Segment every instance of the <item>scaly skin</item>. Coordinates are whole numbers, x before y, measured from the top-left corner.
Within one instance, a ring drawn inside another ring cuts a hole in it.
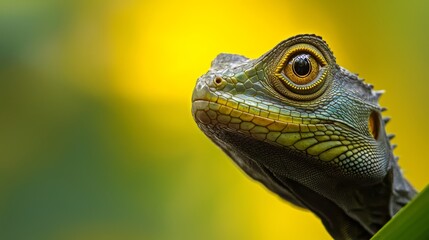
[[[355,75],[336,64],[335,58],[326,43],[319,37],[312,35],[299,35],[282,42],[273,49],[257,59],[251,60],[239,55],[221,54],[213,61],[211,69],[198,80],[192,96],[192,112],[196,122],[203,132],[241,167],[251,177],[261,182],[268,188],[293,204],[311,210],[321,219],[327,230],[335,239],[368,239],[377,231],[402,207],[416,194],[412,186],[403,178],[384,128],[387,119],[380,118],[382,109],[377,102],[381,92],[373,91],[371,85],[365,83]]]

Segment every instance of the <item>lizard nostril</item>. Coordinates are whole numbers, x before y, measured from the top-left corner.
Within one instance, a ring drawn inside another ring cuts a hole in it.
[[[214,87],[218,88],[216,89],[220,89],[222,88],[227,84],[226,80],[219,76],[217,76],[212,80],[213,82]]]
[[[222,77],[216,76],[214,80],[214,82],[216,85],[220,85],[223,81],[223,79],[221,78]]]

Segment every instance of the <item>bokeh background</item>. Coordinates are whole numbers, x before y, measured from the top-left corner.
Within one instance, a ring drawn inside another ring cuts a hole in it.
[[[309,212],[294,208],[247,177],[213,144],[199,131],[192,119],[190,98],[196,79],[207,71],[213,58],[220,52],[238,53],[255,59],[284,39],[299,33],[317,33],[329,43],[337,58],[337,62],[387,92],[380,103],[389,108],[387,115],[394,117],[387,130],[398,135],[393,141],[399,145],[396,151],[407,178],[420,190],[429,183],[429,162],[427,158],[428,108],[429,4],[424,1],[359,1],[355,2],[321,1],[185,1],[81,0],[71,1],[1,0],[0,5],[0,239],[270,239],[330,239],[320,221]]]

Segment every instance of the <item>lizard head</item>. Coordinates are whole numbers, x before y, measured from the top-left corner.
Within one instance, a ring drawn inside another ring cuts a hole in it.
[[[321,38],[314,35],[298,35],[282,42],[258,59],[252,60],[239,55],[221,54],[212,62],[211,69],[198,79],[192,97],[192,113],[197,124],[208,137],[225,151],[241,167],[247,172],[254,171],[255,167],[266,169],[276,176],[287,174],[289,178],[294,179],[296,174],[310,174],[321,171],[326,176],[353,182],[366,183],[376,182],[384,177],[389,167],[389,161],[392,157],[381,116],[381,108],[378,104],[379,92],[373,91],[372,86],[363,82],[358,76],[337,65],[335,58],[328,46]],[[288,174],[289,169],[295,169]]]

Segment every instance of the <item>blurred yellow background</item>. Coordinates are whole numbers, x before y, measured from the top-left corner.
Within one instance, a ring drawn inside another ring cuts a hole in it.
[[[196,79],[207,71],[213,58],[220,52],[237,53],[255,59],[284,39],[299,33],[315,33],[322,36],[332,48],[339,64],[364,78],[378,89],[386,89],[380,104],[389,108],[387,115],[394,117],[387,130],[398,135],[394,140],[399,146],[395,153],[401,157],[400,162],[408,179],[420,190],[429,182],[429,162],[426,154],[429,112],[427,108],[429,39],[429,4],[424,1],[359,1],[355,3],[331,1],[216,1],[204,3],[200,1],[135,1],[131,0],[85,1],[29,1],[2,0],[0,7],[0,239],[300,239],[330,239],[320,221],[309,212],[296,209],[248,178],[213,144],[199,131],[190,114],[190,98]]]

